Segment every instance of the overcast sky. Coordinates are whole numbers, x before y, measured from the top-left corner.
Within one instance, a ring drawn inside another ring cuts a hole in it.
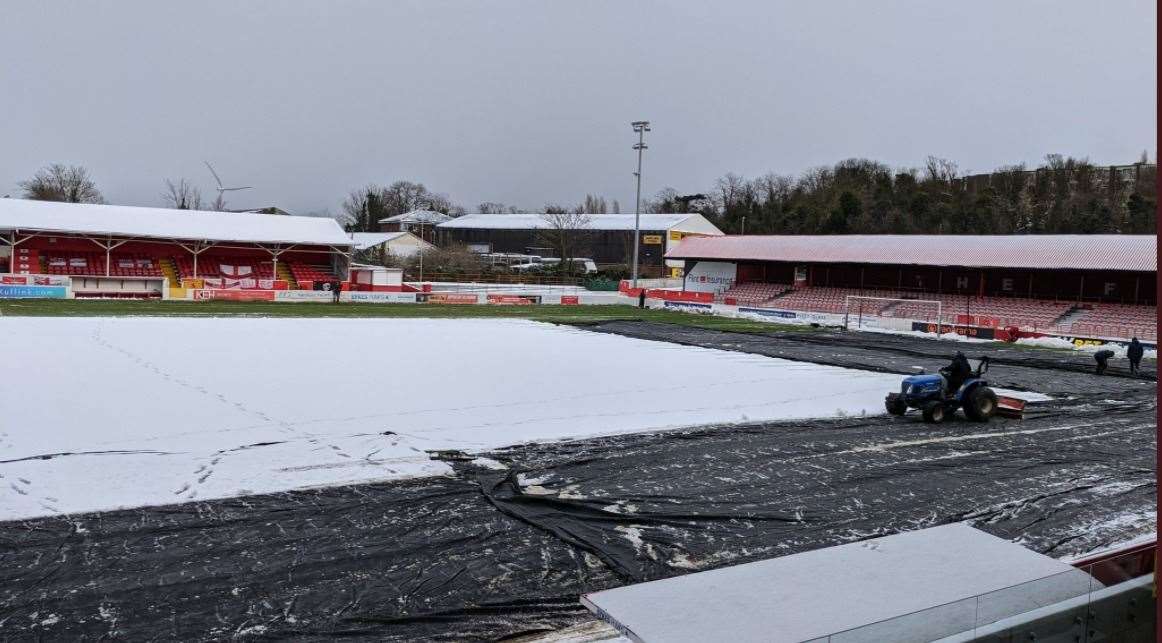
[[[633,211],[633,119],[651,120],[642,190],[649,195],[668,185],[684,192],[707,191],[721,174],[792,173],[857,155],[899,166],[919,166],[928,154],[951,158],[969,173],[1017,162],[1035,164],[1050,152],[1083,156],[1099,164],[1133,162],[1145,148],[1156,158],[1156,4],[1150,0],[953,2],[659,1],[291,1],[205,2],[4,0],[0,23],[0,195],[20,193],[16,183],[52,161],[86,165],[111,204],[160,205],[164,178],[189,178],[211,197],[213,181],[201,162],[210,159],[227,183],[257,186],[232,198],[231,207],[277,205],[296,213],[338,208],[348,190],[369,182],[420,181],[472,211],[480,201],[498,201],[537,210],[546,202],[576,203],[589,191],[621,200],[623,211]]]

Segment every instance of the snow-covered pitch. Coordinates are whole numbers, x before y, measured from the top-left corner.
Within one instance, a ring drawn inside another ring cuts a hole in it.
[[[7,365],[0,393],[0,520],[262,493],[305,487],[448,474],[447,464],[429,458],[428,450],[480,451],[523,442],[747,421],[881,413],[884,393],[899,385],[895,376],[629,338],[521,320],[182,318],[0,318],[0,351]]]

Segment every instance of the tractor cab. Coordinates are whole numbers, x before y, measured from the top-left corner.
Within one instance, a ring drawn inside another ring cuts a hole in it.
[[[884,402],[888,413],[895,415],[904,415],[909,408],[920,409],[925,422],[939,423],[960,408],[969,420],[987,422],[1003,406],[1002,412],[1007,415],[1023,410],[1024,402],[1006,398],[1000,399],[990,387],[984,377],[988,372],[990,364],[988,356],[968,361],[971,371],[962,382],[950,382],[952,372],[942,368],[940,374],[919,374],[905,377],[898,392],[889,393]]]

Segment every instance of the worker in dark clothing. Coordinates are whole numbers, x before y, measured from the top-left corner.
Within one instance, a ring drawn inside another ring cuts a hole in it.
[[[941,370],[941,374],[944,375],[946,385],[945,390],[946,395],[954,393],[972,373],[972,368],[964,354],[958,351],[953,358],[949,366]]]
[[[645,308],[646,296],[646,292],[643,287],[640,291],[638,300],[639,308]]]
[[[1144,353],[1144,349],[1142,345],[1136,337],[1133,337],[1127,350],[1127,357],[1129,361],[1131,373],[1138,373],[1141,359],[1142,359]]]
[[[337,280],[330,284],[333,296],[333,303],[340,303],[341,286],[341,282]]]
[[[1103,375],[1108,366],[1108,361],[1114,354],[1113,350],[1103,349],[1095,353],[1094,356],[1096,363],[1096,375]]]

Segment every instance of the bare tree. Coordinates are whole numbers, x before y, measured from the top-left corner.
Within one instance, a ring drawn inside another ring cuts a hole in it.
[[[38,171],[33,178],[19,183],[26,199],[78,203],[103,203],[103,198],[84,166],[68,166],[61,164],[52,164]]]
[[[592,219],[591,215],[585,212],[571,211],[551,204],[545,206],[545,211],[541,216],[546,225],[538,231],[539,242],[554,249],[561,261],[561,269],[567,274],[572,274],[574,270],[572,259],[577,257],[588,235],[588,227]]]
[[[930,156],[926,159],[925,176],[926,180],[951,184],[955,179],[959,178],[959,169],[956,163],[947,159]]]
[[[349,231],[364,232],[378,230],[378,220],[398,213],[390,213],[385,206],[383,197],[385,188],[372,184],[351,192],[341,205],[344,213],[340,221]]]
[[[608,205],[604,198],[597,195],[587,194],[579,209],[588,214],[606,214],[608,211]]]
[[[202,210],[202,198],[199,189],[188,182],[182,177],[176,184],[167,178],[165,181],[167,191],[162,195],[167,204],[176,209],[189,210]]]
[[[209,209],[213,211],[226,211],[227,207],[227,203],[222,192],[219,192],[210,205]]]
[[[423,184],[409,181],[397,181],[387,186],[371,184],[351,192],[342,204],[344,214],[342,223],[353,231],[376,231],[380,219],[418,210],[431,210],[455,216],[465,213],[463,208],[453,203],[448,196],[429,191]]]
[[[498,202],[483,202],[478,205],[477,210],[478,213],[487,214],[502,214],[507,212],[507,207],[505,204]]]

